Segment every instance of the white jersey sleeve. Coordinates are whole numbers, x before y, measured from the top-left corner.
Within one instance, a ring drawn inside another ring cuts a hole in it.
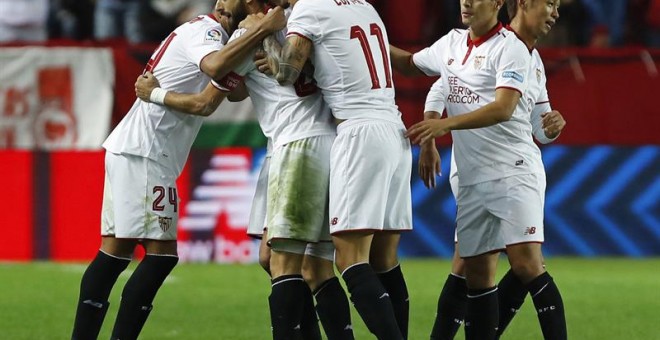
[[[442,53],[447,47],[447,43],[448,39],[446,34],[432,45],[414,54],[413,55],[413,62],[422,72],[428,76],[439,76],[441,71]]]
[[[189,60],[193,61],[197,66],[201,68],[201,62],[203,58],[212,52],[219,50],[224,46],[223,42],[227,41],[227,36],[223,37],[224,31],[215,25],[205,22],[205,33],[202,35],[193,31],[185,31],[188,35],[187,39],[189,39],[185,52]]]
[[[313,6],[311,6],[311,1],[299,1],[293,8],[287,24],[287,35],[295,34],[306,38],[312,41],[312,42],[317,41],[321,34],[321,27],[318,19],[315,14]]]
[[[529,52],[523,44],[509,44],[506,48],[502,50],[497,64],[496,77],[496,89],[501,88],[508,88],[518,91],[521,95],[524,94],[527,87],[529,69],[530,67],[530,57]]]
[[[558,136],[554,138],[548,138],[545,133],[542,127],[542,114],[549,112],[552,110],[546,86],[547,78],[546,78],[544,66],[538,51],[534,50],[532,57],[532,72],[535,74],[530,73],[529,77],[536,77],[540,91],[538,96],[535,100],[534,106],[531,113],[531,121],[533,134],[536,140],[541,143],[546,144],[554,141]]]
[[[425,105],[424,112],[434,111],[440,113],[441,115],[445,108],[445,94],[442,79],[442,77],[434,82],[427,95]]]

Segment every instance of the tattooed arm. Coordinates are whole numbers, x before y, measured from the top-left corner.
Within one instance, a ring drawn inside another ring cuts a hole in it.
[[[282,85],[291,85],[297,80],[311,53],[313,45],[309,39],[296,35],[292,35],[287,38],[285,45],[282,48],[279,57],[274,57],[274,64],[277,64],[277,73],[273,72],[276,76],[277,81]]]

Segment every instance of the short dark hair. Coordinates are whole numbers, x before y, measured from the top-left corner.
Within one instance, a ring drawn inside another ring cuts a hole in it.
[[[509,20],[513,20],[517,12],[518,6],[518,0],[506,0],[506,6],[509,18]]]

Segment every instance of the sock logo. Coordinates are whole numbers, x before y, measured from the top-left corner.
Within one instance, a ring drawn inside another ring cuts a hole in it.
[[[94,307],[99,309],[103,308],[103,304],[98,302],[96,302],[92,300],[88,299],[89,300],[84,300],[83,303]]]
[[[553,305],[550,306],[541,308],[540,307],[537,311],[539,315],[540,314],[546,312],[555,310],[557,308]]]

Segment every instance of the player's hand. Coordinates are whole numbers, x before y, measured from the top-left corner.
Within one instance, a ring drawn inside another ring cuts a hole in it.
[[[261,72],[268,76],[272,76],[278,72],[276,72],[278,64],[270,57],[268,55],[263,49],[258,49],[254,57],[254,61],[257,68]]]
[[[566,125],[566,122],[560,112],[556,110],[555,110],[541,114],[542,120],[542,127],[547,138],[553,139],[557,137]]]
[[[239,23],[239,28],[246,29],[250,29],[256,26],[264,19],[265,15],[265,14],[261,13],[258,13],[254,14],[247,15],[246,18]]]
[[[450,132],[449,127],[447,123],[448,119],[429,119],[417,123],[412,126],[408,129],[406,133],[406,137],[411,138],[412,144],[422,144],[432,140],[437,137],[440,137]]]
[[[429,189],[436,188],[436,177],[440,175],[440,164],[441,160],[437,149],[433,140],[432,140],[421,145],[421,146],[418,164],[418,169],[419,175],[425,186]]]
[[[283,29],[286,27],[287,21],[286,17],[284,13],[284,8],[277,6],[269,11],[266,15],[261,23],[263,25],[262,28],[268,32],[274,33]]]
[[[147,71],[142,75],[138,76],[135,85],[135,92],[137,97],[146,102],[150,102],[150,96],[153,89],[160,86],[160,85],[157,79],[152,73]]]

